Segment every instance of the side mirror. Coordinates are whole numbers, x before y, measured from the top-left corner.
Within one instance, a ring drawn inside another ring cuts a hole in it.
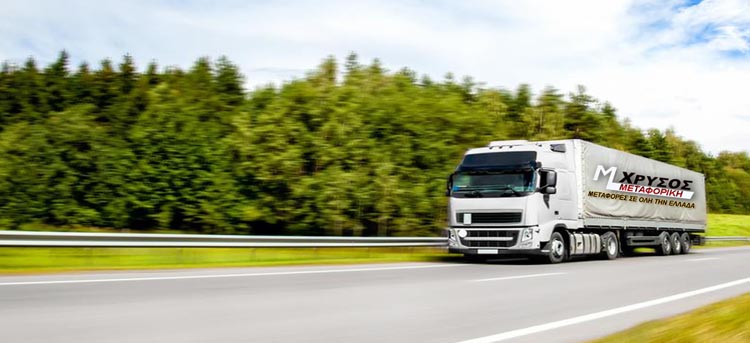
[[[453,174],[450,174],[448,178],[446,184],[446,190],[445,194],[446,196],[450,196],[453,182]]]
[[[557,179],[557,175],[555,171],[547,171],[546,174],[546,181],[545,186],[550,187],[556,187]]]
[[[557,175],[555,171],[551,170],[541,170],[540,173],[541,180],[540,185],[539,192],[543,194],[555,194],[556,192]]]

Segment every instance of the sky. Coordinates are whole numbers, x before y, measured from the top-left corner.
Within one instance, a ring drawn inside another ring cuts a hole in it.
[[[679,136],[698,142],[706,152],[750,151],[750,0],[697,1],[693,0],[634,1],[630,0],[502,1],[181,1],[65,1],[4,1],[0,15],[0,60],[21,63],[31,55],[43,64],[53,61],[62,49],[69,51],[73,67],[83,61],[97,63],[105,57],[119,61],[124,54],[131,54],[142,69],[150,61],[187,68],[200,56],[226,56],[240,67],[249,88],[302,77],[329,55],[341,60],[354,51],[363,63],[379,58],[387,69],[396,70],[405,67],[440,80],[449,71],[458,76],[471,76],[485,87],[512,89],[525,82],[537,92],[550,85],[567,94],[583,84],[591,95],[614,105],[620,117],[641,128],[674,129]]]

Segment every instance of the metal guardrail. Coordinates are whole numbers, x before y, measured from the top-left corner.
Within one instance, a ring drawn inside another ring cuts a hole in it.
[[[181,247],[194,247],[291,248],[354,247],[441,247],[447,245],[447,239],[443,237],[349,237],[327,236],[261,236],[237,235],[160,234],[104,233],[56,232],[16,231],[0,231],[0,247]],[[705,236],[705,241],[750,241],[750,237],[734,236]]]
[[[221,235],[170,234],[98,233],[62,232],[8,231],[0,231],[0,247],[218,247],[259,248],[268,247],[285,248],[362,247],[439,247],[448,245],[446,238],[438,237],[346,237],[324,236],[267,236]]]
[[[707,241],[746,241],[750,242],[750,237],[738,236],[709,236],[705,237],[706,242]]]

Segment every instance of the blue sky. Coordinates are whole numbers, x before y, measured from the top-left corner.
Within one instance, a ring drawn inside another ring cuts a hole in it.
[[[640,1],[620,0],[594,1],[288,1],[266,2],[240,1],[100,1],[25,1],[5,3],[0,14],[0,59],[20,63],[30,55],[45,63],[54,60],[60,49],[68,50],[75,65],[84,60],[95,63],[108,56],[116,61],[125,53],[131,54],[142,68],[151,59],[161,64],[187,67],[200,56],[228,56],[246,75],[248,87],[300,77],[330,54],[341,59],[350,52],[356,52],[364,62],[378,57],[391,70],[407,67],[439,79],[448,71],[460,76],[468,75],[490,87],[516,88],[519,83],[529,83],[537,91],[550,84],[566,93],[583,83],[594,97],[614,103],[620,115],[641,128],[674,128],[678,134],[700,143],[708,152],[750,150],[750,95],[750,0],[698,1]]]

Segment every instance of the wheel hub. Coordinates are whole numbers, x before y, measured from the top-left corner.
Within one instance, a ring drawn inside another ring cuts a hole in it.
[[[552,249],[553,253],[557,256],[562,256],[564,251],[564,249],[563,242],[562,242],[558,240],[554,240],[552,244]]]
[[[617,247],[616,242],[612,239],[611,238],[608,242],[607,246],[608,252],[611,255],[615,255],[617,251],[616,252]]]

